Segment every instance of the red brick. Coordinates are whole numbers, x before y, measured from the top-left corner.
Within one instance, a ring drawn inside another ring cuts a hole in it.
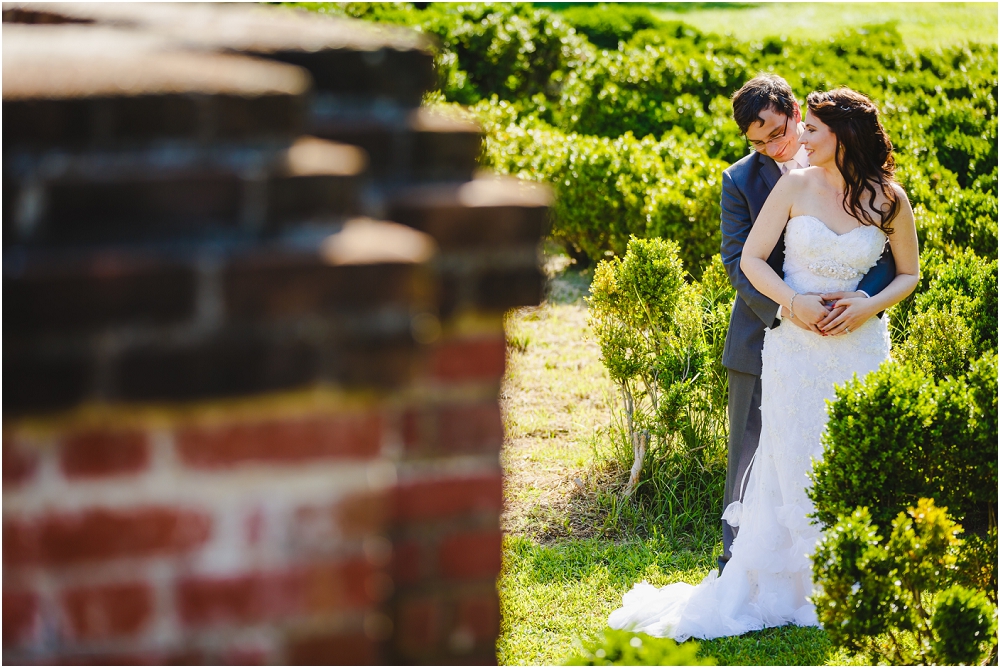
[[[502,418],[499,406],[494,400],[490,402],[476,405],[453,405],[444,407],[439,410],[437,418],[437,426],[438,446],[444,450],[467,452],[499,451],[502,445],[504,434]]]
[[[458,601],[456,612],[455,627],[468,631],[477,643],[486,642],[491,643],[495,641],[500,629],[500,610],[498,597],[495,591],[477,596],[471,596]]]
[[[15,438],[4,435],[2,447],[2,474],[3,484],[13,486],[25,483],[33,476],[38,467],[39,453],[27,448]]]
[[[378,531],[385,528],[390,514],[390,499],[386,493],[366,493],[345,498],[337,507],[335,512],[338,525],[345,536],[358,536]]]
[[[433,378],[445,381],[498,380],[504,376],[506,356],[506,342],[503,334],[485,339],[473,339],[448,341],[438,345],[431,356],[430,372]]]
[[[446,577],[461,580],[484,578],[493,578],[500,572],[502,540],[501,534],[499,530],[493,531],[457,534],[444,539],[439,546],[438,563],[441,574]]]
[[[222,661],[222,665],[269,665],[275,662],[269,658],[271,653],[268,649],[261,647],[239,647],[237,648],[232,648],[225,652]]]
[[[414,541],[403,541],[393,547],[392,564],[392,576],[397,586],[403,586],[416,583],[421,579],[423,570],[422,565],[422,552],[420,544]]]
[[[380,417],[372,413],[312,417],[218,426],[192,427],[181,431],[177,438],[177,445],[182,459],[187,465],[199,468],[218,468],[246,462],[294,463],[323,458],[370,458],[378,455],[383,427]]]
[[[399,521],[427,520],[453,517],[487,511],[497,511],[501,509],[503,501],[502,490],[502,478],[500,470],[492,473],[449,479],[438,479],[407,483],[399,486],[396,491],[394,518]]]
[[[397,648],[408,658],[414,658],[418,655],[433,651],[440,642],[442,629],[442,617],[440,603],[433,598],[425,597],[405,601],[400,604],[397,610],[395,641]]]
[[[43,564],[62,565],[124,557],[144,557],[188,552],[206,542],[211,532],[211,519],[202,513],[174,508],[152,506],[125,510],[93,509],[74,514],[56,514],[44,516],[35,520],[5,520],[3,530],[3,556],[5,565]]]
[[[154,652],[140,653],[115,653],[95,652],[93,653],[74,653],[62,654],[52,659],[50,663],[58,665],[83,665],[104,666],[113,665],[117,666],[144,665],[188,665],[167,660],[163,655]]]
[[[404,445],[408,449],[419,448],[422,440],[422,423],[425,413],[421,412],[416,409],[409,409],[403,413],[401,420],[401,434]]]
[[[67,438],[61,449],[60,461],[63,472],[69,477],[93,477],[110,475],[136,473],[148,467],[150,456],[147,435],[138,431],[120,432],[89,431],[74,434]]]
[[[298,567],[288,571],[250,573],[229,577],[199,577],[182,580],[177,587],[177,608],[182,621],[189,626],[199,626],[207,624],[236,624],[257,622],[297,614],[322,613],[362,607],[371,602],[365,583],[370,573],[370,566],[362,559]]]
[[[101,639],[138,634],[146,627],[153,614],[153,592],[147,583],[128,583],[90,587],[80,587],[65,591],[62,596],[62,603],[72,635],[79,639]]]
[[[408,450],[447,452],[498,452],[502,445],[504,436],[503,421],[498,402],[491,401],[469,404],[451,404],[410,409],[402,415],[401,428],[404,445]]]
[[[346,497],[334,505],[312,505],[299,507],[295,510],[290,530],[291,537],[296,549],[302,550],[325,551],[338,548],[345,541],[384,532],[388,527],[388,521],[391,509],[389,496],[385,493],[364,492]]]
[[[369,665],[381,663],[376,644],[362,633],[345,633],[343,634],[320,635],[294,639],[289,642],[286,649],[287,663],[291,665]]]
[[[60,654],[54,657],[49,657],[48,663],[63,665],[165,665],[203,665],[209,662],[204,654],[196,649],[182,648],[174,651],[141,650],[137,652],[129,652],[99,651],[83,653],[70,653]]]
[[[231,577],[215,578],[204,577],[185,579],[178,584],[176,598],[177,609],[183,623],[189,626],[224,623],[247,623],[276,618],[298,612],[302,607],[304,583],[300,572],[284,573],[254,573]]]
[[[346,609],[357,609],[370,605],[372,600],[369,583],[373,573],[372,566],[363,557],[338,563],[313,565],[305,570],[304,580],[306,589],[305,607],[307,611],[315,613],[336,611]]]
[[[33,592],[25,591],[4,591],[2,597],[3,612],[2,643],[4,648],[11,647],[30,640],[36,629],[38,613],[38,598]]]

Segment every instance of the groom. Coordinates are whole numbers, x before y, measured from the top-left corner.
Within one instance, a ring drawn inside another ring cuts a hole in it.
[[[733,116],[753,152],[724,170],[721,204],[722,260],[738,296],[733,308],[722,359],[728,373],[729,397],[728,411],[730,424],[727,473],[723,509],[744,496],[749,467],[759,441],[761,424],[761,357],[765,328],[773,328],[786,323],[821,334],[820,329],[840,313],[834,310],[820,323],[807,325],[753,287],[739,267],[744,243],[765,201],[779,178],[790,170],[809,166],[807,153],[799,140],[803,131],[800,108],[789,85],[778,75],[762,74],[749,81],[732,96]],[[886,248],[878,263],[864,276],[855,293],[833,293],[822,295],[826,301],[855,296],[868,297],[883,290],[895,277],[895,265],[887,243]],[[738,531],[723,520],[723,554],[719,559],[720,574],[731,556],[731,545]],[[783,276],[784,242],[780,239],[767,261],[779,275]]]

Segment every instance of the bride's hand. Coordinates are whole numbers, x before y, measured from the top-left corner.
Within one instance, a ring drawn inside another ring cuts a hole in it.
[[[793,311],[795,316],[812,329],[818,323],[824,319],[829,313],[828,308],[825,306],[824,301],[819,295],[811,294],[799,294],[794,298]]]
[[[877,313],[871,309],[869,298],[862,296],[853,296],[838,299],[832,304],[833,308],[829,315],[834,316],[826,322],[820,323],[819,327],[824,334],[833,336],[856,331],[869,319]]]

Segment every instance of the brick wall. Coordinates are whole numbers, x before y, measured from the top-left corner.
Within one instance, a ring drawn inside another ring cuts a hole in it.
[[[536,256],[550,196],[542,190],[473,173],[481,139],[477,127],[418,108],[435,77],[428,43],[411,32],[267,7],[4,3],[3,8],[3,656],[5,663],[209,663],[270,664],[493,663],[500,620],[495,581],[500,568],[502,483],[498,456],[504,432],[496,396],[506,361],[501,315],[510,307],[538,303],[543,283]]]

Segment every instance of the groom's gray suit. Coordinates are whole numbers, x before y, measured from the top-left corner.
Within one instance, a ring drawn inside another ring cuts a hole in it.
[[[777,319],[778,305],[753,287],[739,266],[744,243],[765,201],[781,175],[778,165],[770,157],[755,151],[724,170],[721,206],[722,259],[730,280],[738,295],[733,308],[723,354],[723,365],[728,369],[730,430],[728,448],[728,465],[723,508],[743,497],[744,489],[738,489],[758,444],[761,426],[760,416],[762,351],[765,329],[776,327],[782,323]],[[888,243],[877,264],[863,278],[858,288],[871,295],[881,292],[895,278],[895,266]],[[720,570],[730,558],[730,548],[737,531],[723,521],[723,555],[719,560]],[[781,237],[769,257],[767,263],[783,277],[784,241]]]

